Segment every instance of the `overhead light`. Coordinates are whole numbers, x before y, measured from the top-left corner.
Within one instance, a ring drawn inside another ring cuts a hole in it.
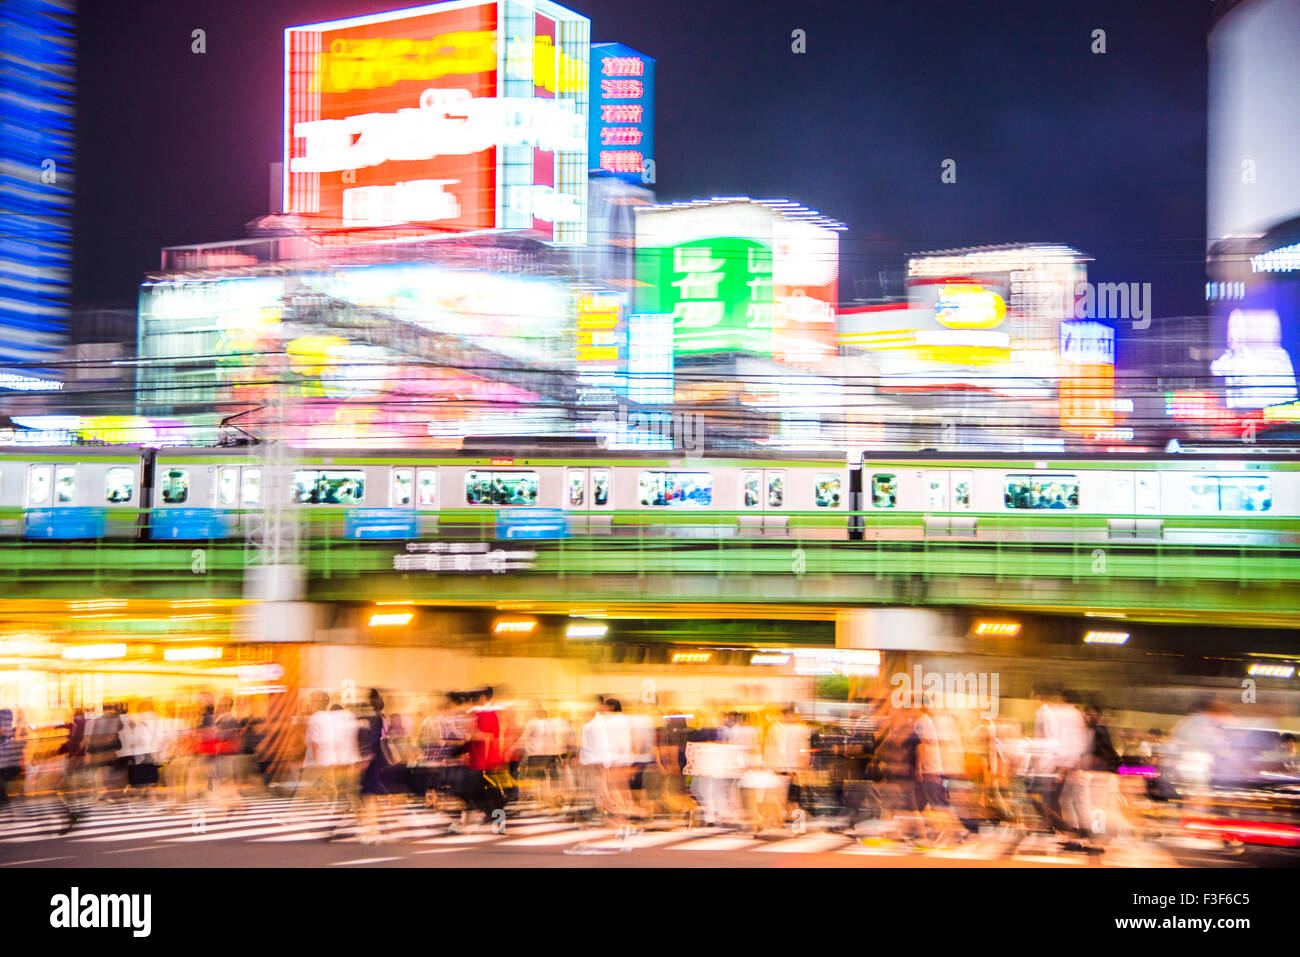
[[[127,604],[127,600],[111,599],[94,599],[94,600],[69,601],[69,606],[72,611],[100,611],[125,608]]]
[[[223,654],[222,648],[212,647],[181,647],[164,649],[164,660],[176,662],[220,659]]]
[[[1084,637],[1084,642],[1089,643],[1113,645],[1121,645],[1126,643],[1130,637],[1129,633],[1121,632],[1099,631],[1088,631]]]
[[[1289,679],[1294,675],[1296,668],[1292,665],[1251,664],[1248,668],[1248,674],[1252,676],[1269,677]]]
[[[569,624],[566,630],[566,637],[572,639],[599,639],[605,637],[608,631],[608,624],[577,624]]]
[[[98,660],[124,658],[126,654],[126,645],[122,643],[109,643],[107,644],[100,644],[69,646],[62,648],[62,657],[71,660]]]
[[[529,634],[535,629],[537,622],[534,620],[504,620],[496,622],[493,629],[495,634]]]
[[[711,658],[711,653],[705,652],[677,652],[672,654],[671,663],[707,663]]]
[[[790,656],[785,654],[777,653],[755,653],[751,656],[750,665],[782,665],[787,664],[790,660]]]
[[[1019,623],[1002,621],[982,621],[977,623],[975,631],[977,635],[986,636],[1014,637],[1019,634],[1021,627]]]
[[[413,613],[391,613],[385,614],[381,613],[372,615],[369,620],[369,627],[400,626],[408,624],[413,618]]]

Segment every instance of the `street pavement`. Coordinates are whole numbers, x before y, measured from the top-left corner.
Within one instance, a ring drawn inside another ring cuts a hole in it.
[[[481,827],[464,834],[453,832],[447,814],[417,806],[393,807],[381,811],[381,843],[362,843],[353,815],[323,802],[294,801],[287,796],[248,797],[227,812],[205,804],[168,808],[139,801],[134,804],[102,803],[84,808],[71,832],[60,834],[68,821],[57,801],[35,801],[11,808],[0,820],[0,867],[517,867],[540,866],[762,867],[783,866],[862,867],[1111,867],[1240,866],[1249,860],[1224,854],[1208,842],[1148,842],[1093,855],[1061,851],[1049,837],[1037,835],[1018,842],[996,834],[974,836],[951,848],[916,848],[885,840],[860,839],[810,827],[805,833],[786,832],[761,838],[729,829],[672,827],[659,830],[582,826],[561,815],[534,813],[507,818],[499,828]]]

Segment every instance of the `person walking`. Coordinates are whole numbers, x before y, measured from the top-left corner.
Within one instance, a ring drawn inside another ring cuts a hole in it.
[[[67,728],[69,734],[56,753],[64,755],[64,771],[56,788],[60,804],[66,817],[65,825],[59,832],[61,836],[72,831],[80,818],[75,803],[85,781],[85,764],[87,749],[87,722],[83,708],[76,708],[73,713],[72,719]]]
[[[0,808],[8,809],[10,805],[9,786],[22,772],[25,747],[25,736],[22,728],[15,723],[13,710],[4,707],[0,712]]]
[[[389,736],[389,723],[384,713],[385,702],[377,690],[371,689],[368,700],[370,712],[358,722],[361,746],[361,758],[365,763],[360,782],[361,805],[360,842],[364,844],[374,844],[385,840],[380,830],[378,809],[381,799],[390,793],[387,782],[390,769],[395,766],[396,758]]]

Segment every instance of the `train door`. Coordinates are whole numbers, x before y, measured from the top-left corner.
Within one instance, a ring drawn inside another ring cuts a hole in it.
[[[931,470],[924,473],[923,482],[925,497],[925,527],[928,534],[973,534],[976,518],[955,513],[970,512],[972,504],[973,473],[966,471]]]
[[[1122,471],[1109,473],[1108,525],[1110,538],[1161,537],[1162,522],[1156,517],[1159,513],[1159,476],[1155,473]]]
[[[738,523],[741,536],[757,536],[762,534],[764,498],[763,470],[754,468],[746,468],[740,470],[740,489]]]
[[[1160,473],[1155,471],[1134,472],[1135,502],[1135,537],[1160,539],[1163,535],[1163,523],[1161,518],[1160,487]]]
[[[588,523],[588,531],[593,534],[608,534],[612,532],[613,501],[613,471],[608,468],[591,468],[589,472],[589,508],[587,517]]]
[[[431,467],[422,467],[415,470],[415,503],[418,534],[422,537],[432,537],[437,533],[438,517],[437,511],[438,503],[438,469]]]
[[[589,529],[589,516],[591,493],[591,468],[566,468],[563,507],[566,512],[570,529],[577,534],[586,534]]]
[[[789,518],[787,512],[788,475],[785,469],[765,469],[763,473],[763,526],[765,535],[781,537],[789,534]]]

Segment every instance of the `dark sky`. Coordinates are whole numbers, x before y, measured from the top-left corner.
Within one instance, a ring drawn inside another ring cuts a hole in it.
[[[912,251],[991,243],[1050,241],[1068,243],[1096,258],[1089,275],[1096,281],[1152,282],[1156,316],[1204,312],[1206,33],[1212,6],[1207,0],[1008,0],[986,3],[916,0],[795,3],[790,0],[575,0],[569,6],[592,19],[592,41],[617,40],[657,58],[657,169],[660,200],[732,195],[788,197],[843,221],[841,299]],[[75,304],[133,302],[143,272],[157,267],[160,246],[240,238],[246,221],[267,211],[268,165],[282,153],[283,27],[415,5],[401,0],[80,0]],[[944,158],[957,160],[957,183],[939,181]],[[207,53],[191,53],[191,30],[206,30]],[[791,53],[791,31],[806,30],[807,53]],[[1107,53],[1091,53],[1092,30],[1105,29]]]

